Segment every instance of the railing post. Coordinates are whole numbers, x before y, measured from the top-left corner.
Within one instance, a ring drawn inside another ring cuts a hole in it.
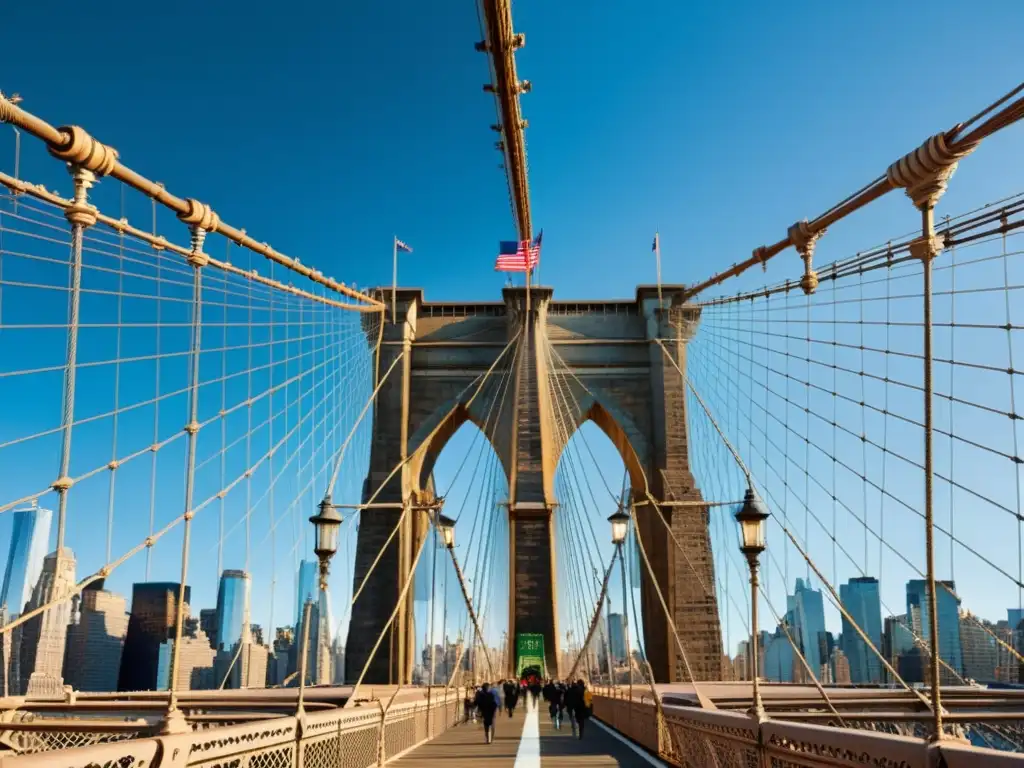
[[[378,732],[378,745],[377,766],[383,766],[386,762],[386,726],[385,721],[386,717],[386,713],[383,702],[378,699],[377,703],[380,710],[380,726]]]
[[[179,218],[191,227],[191,251],[187,259],[193,270],[193,284],[191,318],[191,338],[189,354],[188,420],[183,429],[187,433],[184,511],[184,528],[181,561],[181,577],[178,594],[173,645],[171,655],[168,704],[161,730],[163,734],[188,732],[190,728],[178,707],[177,684],[184,617],[185,595],[188,575],[191,522],[194,516],[193,503],[197,437],[200,426],[198,422],[198,404],[202,325],[202,269],[209,261],[209,257],[202,251],[207,231],[216,231],[219,220],[209,207],[191,199],[188,214],[180,214]]]

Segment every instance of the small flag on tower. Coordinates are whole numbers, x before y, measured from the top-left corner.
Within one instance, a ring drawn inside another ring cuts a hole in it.
[[[539,265],[540,252],[543,232],[542,230],[533,242],[527,241],[501,241],[495,267],[495,271],[516,272],[523,272],[534,269]]]
[[[412,248],[402,241],[396,238],[395,242],[396,250],[410,253],[414,250]]]
[[[652,252],[658,252],[659,241],[658,243],[659,238],[658,233],[656,233],[653,240],[652,245]]]

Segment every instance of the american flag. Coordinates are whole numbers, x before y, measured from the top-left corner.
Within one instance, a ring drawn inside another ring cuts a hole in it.
[[[514,272],[523,272],[534,269],[539,265],[542,236],[542,230],[533,242],[527,240],[521,241],[501,241],[495,267],[495,271]]]
[[[402,241],[396,238],[395,243],[396,250],[411,253],[413,249]]]

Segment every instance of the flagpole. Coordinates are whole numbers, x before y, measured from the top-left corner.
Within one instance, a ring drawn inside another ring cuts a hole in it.
[[[392,322],[397,323],[396,295],[397,291],[397,245],[398,243],[397,236],[393,236],[393,272],[392,295]]]
[[[659,300],[659,309],[663,309],[661,278],[660,240],[660,235],[656,230],[655,241],[656,266],[658,298]]]

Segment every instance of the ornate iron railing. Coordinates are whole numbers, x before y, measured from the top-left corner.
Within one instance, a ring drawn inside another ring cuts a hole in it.
[[[761,768],[816,768],[872,765],[890,768],[925,768],[942,763],[948,768],[972,768],[979,766],[1024,766],[1024,754],[978,748],[951,738],[937,743],[923,739],[865,730],[769,719],[759,723],[754,717],[737,712],[704,710],[696,707],[663,705],[664,721],[660,720],[653,702],[594,696],[594,713],[597,718],[655,754],[683,768]]]
[[[239,768],[365,768],[384,764],[439,735],[462,720],[464,691],[455,689],[432,694],[423,700],[396,704],[386,711],[383,702],[375,701],[350,709],[340,708],[303,715],[275,718],[175,735],[157,736],[62,749],[60,759],[61,768],[91,768],[95,766],[116,766],[120,768],[159,768],[163,766],[191,766],[207,768],[229,765]],[[38,751],[31,754],[12,754],[0,756],[1,768],[32,768],[55,765],[53,752]],[[60,742],[63,734],[49,729],[43,741]]]

